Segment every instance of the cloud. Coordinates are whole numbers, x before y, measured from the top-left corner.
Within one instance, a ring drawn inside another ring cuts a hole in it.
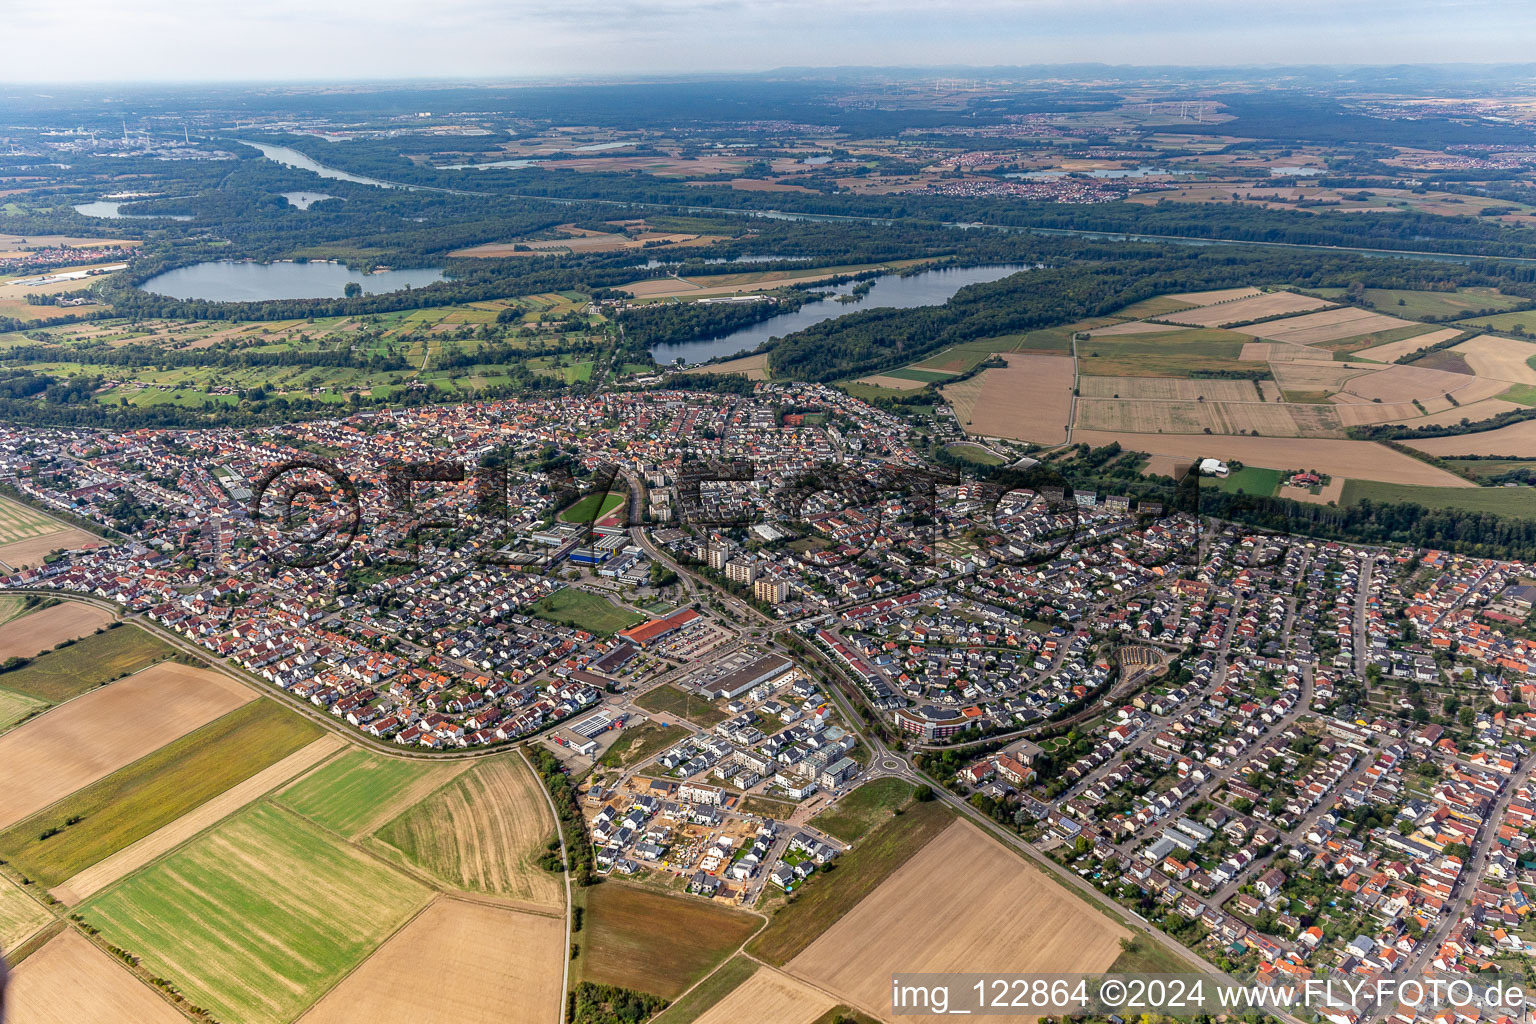
[[[1376,63],[1453,61],[1474,53],[1482,60],[1524,60],[1536,21],[1533,6],[1470,0],[1406,0],[1390,5],[1360,0],[1296,0],[1283,6],[1226,0],[835,0],[532,0],[510,3],[487,0],[207,0],[194,4],[181,0],[77,0],[69,5],[3,3],[8,47],[0,78],[7,81],[230,80],[541,76],[762,70],[785,65],[1006,64],[1094,61],[1143,64]]]

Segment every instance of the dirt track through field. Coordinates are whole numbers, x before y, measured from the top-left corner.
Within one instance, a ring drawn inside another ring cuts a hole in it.
[[[91,605],[70,601],[24,615],[0,626],[0,660],[11,657],[29,658],[50,649],[60,642],[85,636],[114,619],[114,615],[108,610]]]
[[[56,898],[69,905],[77,904],[185,842],[254,801],[277,786],[323,760],[346,743],[339,735],[327,734],[247,779],[167,825],[75,875],[51,891]]]
[[[256,694],[218,673],[173,663],[162,663],[119,681],[89,692],[0,737],[0,765],[6,765],[6,785],[0,789],[0,828],[7,827],[84,786],[99,779],[204,724],[256,698]]]
[[[183,1016],[146,984],[80,934],[69,929],[54,938],[18,966],[6,1001],[10,1024],[81,1024],[85,1022],[119,1022],[123,1024],[186,1024]]]
[[[790,962],[787,972],[806,979],[872,1013],[889,1016],[892,973],[1091,972],[1106,969],[1120,954],[1120,940],[1132,934],[1092,908],[970,823],[958,820],[882,883],[842,919]],[[943,1015],[903,1017],[914,1021],[939,1022]]]
[[[353,1024],[362,1020],[374,1024],[548,1024],[558,1018],[562,999],[561,984],[566,949],[563,919],[516,912],[457,899],[440,898],[394,936],[299,1020],[306,1024]]]

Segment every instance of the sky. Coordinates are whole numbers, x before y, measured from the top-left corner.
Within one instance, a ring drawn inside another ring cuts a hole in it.
[[[0,0],[0,35],[6,39],[0,82],[348,80],[463,77],[510,79],[769,70],[783,66],[1008,65],[1089,61],[1135,65],[1344,64],[1531,61],[1536,49],[1536,5],[1523,0],[1290,0],[1283,4],[1230,0],[532,0],[75,0],[69,3]]]

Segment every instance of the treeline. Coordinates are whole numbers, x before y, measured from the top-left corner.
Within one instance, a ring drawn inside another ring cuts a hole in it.
[[[539,746],[527,745],[524,751],[540,776],[555,806],[565,838],[565,847],[568,860],[567,869],[574,883],[581,886],[592,885],[597,880],[593,852],[580,802],[575,787],[558,758],[551,752]]]
[[[1399,544],[1427,548],[1446,548],[1482,558],[1536,560],[1536,519],[1508,518],[1491,513],[1454,509],[1431,509],[1419,504],[1363,500],[1343,507],[1323,506],[1286,499],[1229,493],[1212,489],[1200,490],[1201,514],[1237,521],[1278,532],[1372,544]]]

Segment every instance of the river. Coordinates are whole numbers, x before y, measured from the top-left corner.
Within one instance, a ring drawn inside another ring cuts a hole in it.
[[[863,296],[848,302],[826,299],[714,338],[652,347],[651,354],[659,364],[669,364],[679,358],[690,365],[753,350],[773,337],[783,337],[819,323],[856,311],[877,308],[911,308],[944,304],[960,289],[968,285],[993,281],[1033,268],[1026,265],[992,265],[976,267],[935,269],[908,276],[892,273],[874,279],[873,287]],[[855,286],[854,281],[825,289],[840,295],[850,295]]]

